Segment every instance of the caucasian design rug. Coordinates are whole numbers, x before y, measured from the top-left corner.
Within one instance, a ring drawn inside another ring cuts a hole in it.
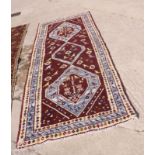
[[[109,127],[128,120],[132,118],[136,113],[134,109],[131,105],[118,74],[111,59],[110,54],[93,20],[91,14],[88,12],[76,16],[67,18],[44,24],[39,25],[34,45],[32,57],[24,93],[22,110],[21,115],[20,125],[17,143],[17,147],[20,148],[36,144],[41,143],[47,140],[53,140],[86,132]]]
[[[16,81],[16,75],[18,64],[19,59],[21,50],[22,49],[22,45],[26,34],[28,25],[19,25],[21,26],[12,27],[11,30],[11,85],[12,89],[11,87],[12,96],[13,98],[13,93]]]

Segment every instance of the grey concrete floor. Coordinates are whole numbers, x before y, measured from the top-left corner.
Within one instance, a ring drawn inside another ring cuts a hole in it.
[[[12,115],[12,155],[85,155],[143,155],[143,86],[144,82],[143,75],[143,0],[92,0],[77,0],[79,1],[71,0],[27,0],[23,1],[19,0],[12,0],[12,13],[15,12],[21,11],[21,15],[12,18],[12,26],[30,23],[29,28],[24,43],[24,48],[21,55],[21,61],[19,65],[17,85],[16,85],[13,102]],[[100,30],[102,35],[108,46],[115,64],[119,72],[128,94],[133,104],[139,113],[139,118],[106,130],[103,130],[81,135],[75,136],[61,140],[53,141],[48,141],[42,144],[37,145],[20,150],[16,149],[15,145],[18,129],[21,106],[21,100],[29,64],[32,46],[36,32],[38,23],[42,23],[52,21],[52,20],[77,14],[88,10],[91,12],[97,25]]]

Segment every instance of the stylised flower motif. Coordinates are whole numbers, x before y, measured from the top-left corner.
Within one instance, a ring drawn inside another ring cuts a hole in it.
[[[66,98],[75,103],[76,103],[81,96],[87,88],[88,84],[87,86],[87,81],[86,79],[81,77],[77,75],[71,74],[73,75],[71,75],[63,81],[63,82],[59,87],[59,93]]]
[[[73,52],[69,50],[64,53],[68,55],[72,53]]]
[[[71,94],[70,89],[71,88],[64,88],[64,95],[70,95]]]
[[[83,62],[82,60],[78,60],[77,64],[81,65]]]

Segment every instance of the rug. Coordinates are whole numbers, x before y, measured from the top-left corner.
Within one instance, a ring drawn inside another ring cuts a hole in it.
[[[58,20],[48,23],[39,25],[38,28],[34,45],[32,57],[24,93],[20,124],[17,142],[17,148],[21,148],[41,143],[47,140],[53,140],[84,133],[90,131],[101,129],[116,125],[119,123],[127,121],[137,114],[130,102],[125,92],[123,85],[114,65],[111,57],[106,45],[103,40],[100,33],[95,24],[90,12],[86,12],[79,15]]]
[[[16,76],[16,86],[12,100],[12,104],[14,107],[14,102],[18,102],[17,101],[21,102],[22,98],[22,95],[24,91],[25,82],[27,78],[28,71],[30,64],[30,63],[32,52],[33,45],[24,45],[22,48],[22,50],[20,56],[20,63],[18,64],[18,68]]]
[[[28,25],[19,25],[21,26],[13,27],[11,29],[11,90],[12,88],[11,93],[12,93],[11,95],[13,98],[13,93],[16,81],[16,75],[18,64],[19,59],[21,50],[22,49],[22,45],[26,34]]]

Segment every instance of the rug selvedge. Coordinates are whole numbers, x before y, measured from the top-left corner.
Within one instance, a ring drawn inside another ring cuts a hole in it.
[[[55,21],[50,23],[43,24],[39,26],[33,50],[33,52],[23,99],[23,103],[20,126],[17,143],[17,147],[21,148],[43,142],[49,139],[53,140],[102,128],[106,128],[131,119],[136,113],[128,99],[116,70],[113,64],[107,48],[100,35],[89,12],[88,13],[84,13],[77,16]]]

